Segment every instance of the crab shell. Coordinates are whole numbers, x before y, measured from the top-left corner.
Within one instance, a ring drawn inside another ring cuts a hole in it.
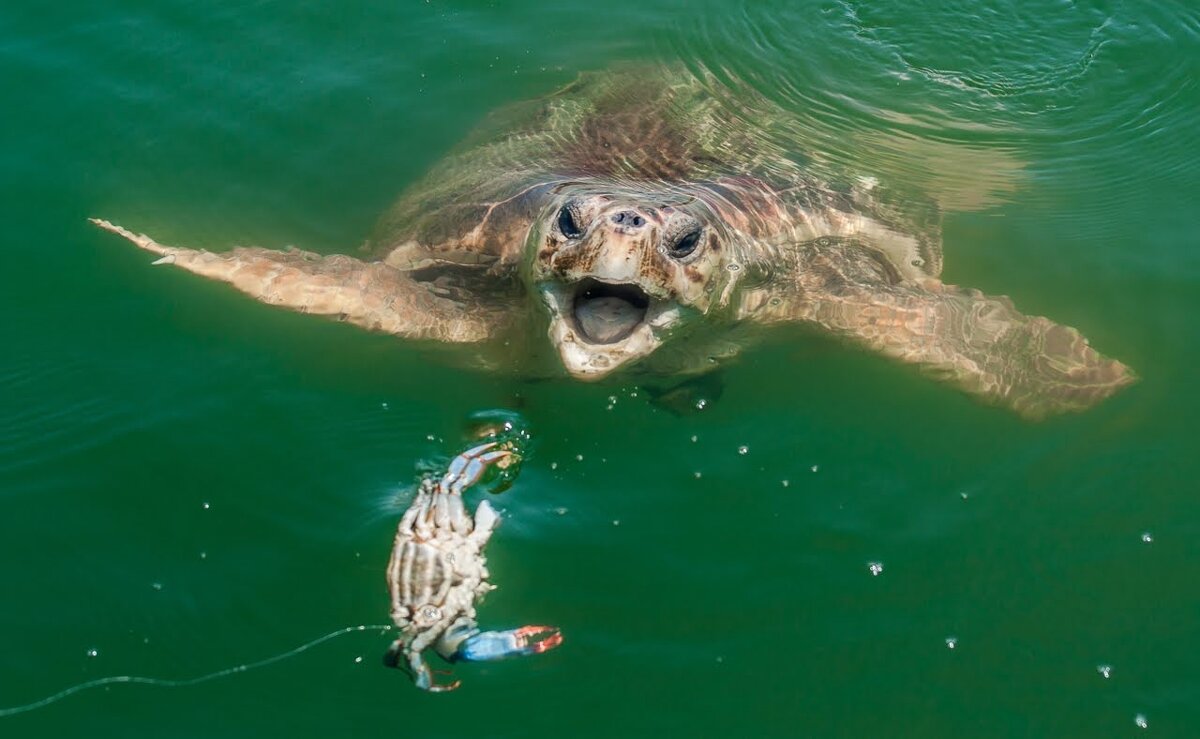
[[[461,495],[443,491],[435,481],[427,479],[421,482],[416,498],[399,524],[387,572],[393,621],[400,630],[407,650],[416,653],[433,646],[445,657],[452,657],[458,645],[444,641],[445,635],[463,633],[476,621],[475,600],[494,588],[488,581],[489,575],[483,549],[500,519],[486,500],[480,503],[473,518],[466,510]]]

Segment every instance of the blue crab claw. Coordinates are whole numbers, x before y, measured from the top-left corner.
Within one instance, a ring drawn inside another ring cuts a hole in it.
[[[456,659],[468,661],[490,661],[512,656],[521,656],[541,653],[557,647],[564,641],[559,628],[539,625],[531,625],[505,631],[493,631],[476,633],[465,640],[459,647],[455,655]]]

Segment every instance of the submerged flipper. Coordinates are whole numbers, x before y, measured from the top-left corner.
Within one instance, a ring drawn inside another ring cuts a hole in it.
[[[161,257],[153,264],[169,264],[206,277],[226,282],[259,301],[306,313],[331,316],[368,329],[410,338],[452,342],[479,342],[488,339],[495,331],[499,317],[476,306],[468,306],[438,292],[433,284],[414,280],[410,274],[379,262],[366,262],[344,255],[324,256],[301,250],[278,251],[253,247],[241,247],[221,253],[162,245],[144,234],[137,234],[103,219],[90,219],[95,225],[123,237],[143,249]]]
[[[794,276],[795,282],[782,293],[761,292],[747,300],[742,314],[764,322],[793,321],[808,323],[893,358],[918,365],[927,374],[1031,418],[1086,409],[1135,381],[1136,375],[1123,363],[1100,355],[1077,330],[1042,317],[1022,315],[1009,299],[945,284],[934,278],[917,281],[889,279],[866,252],[831,247],[803,254]]]
[[[931,289],[893,289],[880,292],[833,297],[812,303],[809,320],[891,357],[920,365],[927,374],[952,382],[967,391],[1005,405],[1030,418],[1086,409],[1135,380],[1130,368],[1095,351],[1077,330],[1042,317],[1023,316],[1008,299],[939,284]]]
[[[712,370],[706,373],[688,378],[673,385],[643,385],[652,405],[665,410],[676,416],[682,417],[696,414],[719,400],[724,390],[724,381],[720,370]]]

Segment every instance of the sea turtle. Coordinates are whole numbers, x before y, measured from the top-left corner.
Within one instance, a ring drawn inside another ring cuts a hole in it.
[[[178,267],[231,284],[262,302],[339,319],[404,338],[474,346],[473,356],[515,364],[528,362],[548,335],[562,369],[575,378],[595,381],[621,368],[681,376],[701,373],[738,352],[763,324],[802,323],[920,368],[969,392],[1032,417],[1088,407],[1134,380],[1127,366],[1099,355],[1076,329],[1018,312],[1010,300],[943,283],[940,213],[934,202],[864,177],[838,181],[814,158],[780,142],[788,117],[760,95],[740,93],[732,106],[713,76],[666,67],[636,67],[586,75],[547,98],[502,111],[401,197],[355,256],[241,247],[219,253],[167,246],[106,221],[93,221]]]

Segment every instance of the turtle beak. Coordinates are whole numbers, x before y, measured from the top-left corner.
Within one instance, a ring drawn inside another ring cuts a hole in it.
[[[660,332],[678,321],[679,311],[673,302],[653,297],[637,283],[611,282],[589,277],[573,282],[548,281],[542,288],[542,296],[550,315],[549,337],[559,352],[564,367],[571,376],[586,381],[601,379],[621,367],[653,353],[661,344]]]

